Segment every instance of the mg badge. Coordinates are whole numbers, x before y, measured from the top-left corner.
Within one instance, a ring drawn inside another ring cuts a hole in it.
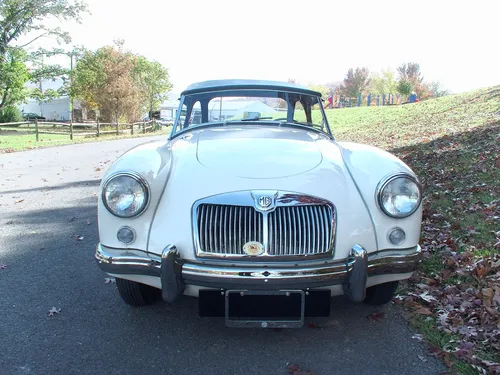
[[[264,248],[262,244],[258,242],[254,241],[246,242],[243,246],[243,250],[247,255],[256,256],[260,255],[264,252]]]
[[[259,196],[258,202],[259,206],[263,208],[268,208],[272,203],[272,198],[268,196],[261,196],[260,198]]]

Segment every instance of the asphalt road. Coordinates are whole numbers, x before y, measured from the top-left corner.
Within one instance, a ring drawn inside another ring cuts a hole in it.
[[[270,330],[225,328],[223,318],[198,318],[196,299],[186,297],[172,306],[162,302],[146,308],[132,308],[121,301],[114,284],[105,284],[105,276],[94,262],[93,254],[98,238],[96,218],[96,196],[100,179],[108,165],[130,147],[150,140],[142,138],[67,146],[0,155],[0,374],[287,374],[287,364],[296,364],[317,374],[438,374],[445,369],[435,358],[427,355],[423,344],[412,338],[413,334],[396,306],[374,307],[349,303],[342,298],[332,299],[332,317],[312,320],[319,328],[305,327],[291,330]],[[366,318],[375,312],[384,312],[386,317],[376,322]],[[49,318],[48,313],[53,306],[61,312]]]

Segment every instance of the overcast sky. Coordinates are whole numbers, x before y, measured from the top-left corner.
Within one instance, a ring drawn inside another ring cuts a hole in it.
[[[451,1],[439,0],[430,1],[342,0],[295,1],[291,0],[177,0],[87,0],[92,15],[85,15],[82,24],[60,25],[72,33],[72,45],[83,45],[92,50],[112,43],[114,39],[125,39],[125,48],[162,63],[169,70],[175,93],[196,81],[225,78],[245,78],[283,80],[294,78],[304,84],[340,81],[350,67],[365,66],[374,71],[390,67],[394,69],[403,62],[418,62],[426,80],[438,80],[447,88],[457,92],[493,85],[500,84],[500,35],[499,28],[500,0]]]

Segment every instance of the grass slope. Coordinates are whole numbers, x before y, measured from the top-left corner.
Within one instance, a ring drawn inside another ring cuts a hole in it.
[[[327,111],[329,120],[337,139],[373,144],[389,151],[401,158],[417,173],[424,187],[424,207],[421,243],[427,257],[422,268],[402,291],[404,296],[396,300],[408,307],[411,321],[424,335],[431,348],[432,355],[442,358],[452,371],[465,374],[486,373],[500,373],[500,210],[500,85],[491,88],[400,106],[351,108]]]

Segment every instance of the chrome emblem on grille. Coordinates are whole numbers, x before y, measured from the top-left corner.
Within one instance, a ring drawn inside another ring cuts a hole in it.
[[[272,198],[268,196],[261,196],[260,198],[259,196],[258,202],[259,206],[263,208],[268,208],[272,203]]]
[[[254,241],[246,242],[243,246],[243,251],[248,255],[255,256],[260,255],[264,252],[264,248],[262,244],[258,242]]]

